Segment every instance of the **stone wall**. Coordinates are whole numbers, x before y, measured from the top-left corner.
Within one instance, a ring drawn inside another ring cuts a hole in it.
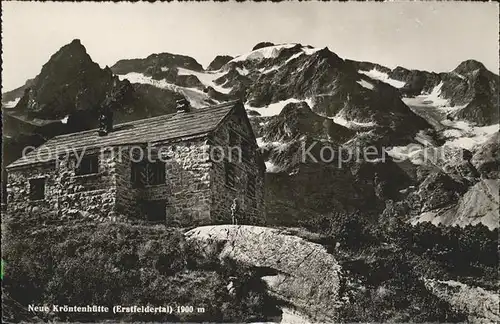
[[[205,138],[190,141],[173,143],[167,146],[165,143],[156,143],[163,148],[162,153],[165,160],[165,155],[169,158],[166,164],[166,176],[167,188],[155,187],[144,193],[149,197],[155,198],[166,193],[169,199],[167,205],[167,218],[171,218],[171,224],[174,225],[186,226],[212,223],[210,216],[210,211],[211,195],[209,174],[212,164],[209,159],[208,152],[208,146]]]
[[[7,182],[7,210],[9,215],[16,217],[28,216],[32,213],[41,213],[54,212],[57,204],[57,184],[55,181],[56,176],[55,169],[55,161],[47,163],[9,170]],[[34,201],[29,200],[29,195],[30,189],[29,184],[29,180],[35,178],[46,178],[45,191],[45,199]]]
[[[129,219],[142,219],[141,211],[138,202],[140,194],[140,190],[133,187],[131,180],[131,167],[130,150],[126,147],[121,148],[116,148],[115,154],[116,172],[116,208],[118,213],[125,216]]]
[[[116,174],[115,163],[111,152],[89,151],[85,154],[99,154],[99,166],[98,173],[85,175],[75,175],[76,157],[63,157],[56,162],[52,161],[35,166],[31,165],[26,167],[15,168],[8,171],[8,182],[7,186],[8,198],[7,209],[10,215],[48,212],[58,217],[64,217],[77,214],[81,216],[96,217],[116,217],[115,199],[116,195]],[[34,178],[46,178],[44,199],[33,201],[29,199],[29,181]]]
[[[207,224],[211,224],[210,213],[211,196],[209,177],[211,163],[208,158],[208,148],[205,138],[166,143],[158,142],[152,144],[149,149],[143,145],[144,152],[152,151],[152,159],[158,158],[165,162],[165,183],[156,185],[148,185],[143,188],[134,188],[131,179],[131,153],[130,149],[122,147],[117,155],[117,208],[120,213],[125,214],[129,217],[143,219],[145,218],[143,206],[147,207],[148,202],[164,201],[166,205],[166,225],[173,226],[185,226]]]
[[[259,161],[260,157],[255,140],[252,135],[251,126],[245,122],[245,117],[243,114],[236,112],[228,118],[226,122],[220,126],[210,139],[210,143],[214,146],[221,147],[225,149],[223,161],[214,161],[211,173],[212,203],[212,213],[215,223],[221,224],[222,223],[228,224],[232,222],[231,207],[234,199],[237,199],[239,209],[237,213],[237,218],[238,224],[261,224],[265,223],[264,189],[264,168],[260,166]],[[236,132],[239,144],[243,138],[249,143],[252,153],[250,159],[239,158],[239,154],[236,150],[229,151],[235,145],[230,143],[230,131]],[[233,164],[235,169],[235,184],[233,188],[226,185],[226,178],[225,161],[230,159]],[[255,198],[249,197],[247,189],[248,181],[249,177],[255,177]],[[212,155],[217,158],[216,153]]]

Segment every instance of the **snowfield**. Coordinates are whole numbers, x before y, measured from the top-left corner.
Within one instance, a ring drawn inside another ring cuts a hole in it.
[[[359,122],[352,120],[350,120],[346,119],[342,111],[340,111],[336,116],[332,117],[326,117],[332,119],[335,123],[351,129],[354,128],[368,128],[375,127],[377,123],[371,122]]]
[[[296,43],[291,43],[289,44],[284,44],[272,46],[267,47],[256,50],[249,53],[238,56],[232,60],[228,62],[228,64],[232,62],[257,61],[265,59],[274,58],[278,57],[283,49],[291,48],[297,45]],[[293,55],[285,61],[282,65],[278,66],[273,66],[267,69],[263,68],[259,70],[262,73],[268,73],[276,70],[303,55],[311,55],[322,49],[320,48],[302,46],[301,51]],[[242,73],[238,70],[242,75],[247,75]]]
[[[454,147],[458,147],[472,151],[479,145],[484,143],[494,134],[499,131],[499,124],[487,126],[479,127],[465,121],[451,121],[445,120],[441,123],[451,128],[446,130],[442,133],[448,141],[443,145]]]
[[[118,75],[120,80],[128,79],[131,83],[148,84],[156,87],[173,91],[183,94],[189,101],[191,106],[195,108],[200,108],[205,107],[209,104],[207,102],[210,98],[202,91],[198,89],[181,87],[174,84],[170,83],[163,79],[161,80],[156,80],[151,77],[143,75],[142,73],[133,72],[123,75]]]
[[[193,75],[197,77],[203,85],[207,86],[212,87],[217,91],[222,93],[227,94],[233,89],[231,88],[225,88],[219,85],[215,84],[214,81],[225,74],[225,72],[221,72],[217,71],[213,72],[199,72],[179,67],[178,68],[178,75]]]
[[[236,57],[232,60],[227,63],[245,61],[260,60],[278,57],[282,50],[293,47],[297,44],[282,44],[278,45],[261,48],[242,55]]]
[[[378,69],[373,69],[369,71],[366,71],[360,70],[357,72],[365,75],[373,79],[381,81],[390,85],[396,88],[402,88],[406,83],[406,82],[393,79],[389,78],[388,74],[377,70]]]
[[[499,131],[499,124],[492,125],[488,126],[478,127],[464,121],[453,122],[449,121],[449,129],[444,130],[442,133],[446,141],[441,147],[433,146],[431,142],[423,138],[417,134],[415,138],[416,143],[412,143],[405,146],[398,146],[387,148],[386,153],[393,158],[400,161],[404,160],[408,160],[414,164],[419,165],[432,160],[426,158],[432,158],[437,154],[441,154],[446,151],[446,148],[459,148],[474,151],[478,146],[483,144],[494,134]]]
[[[402,100],[405,104],[411,108],[414,107],[427,107],[431,109],[434,109],[441,114],[445,115],[452,112],[455,112],[467,106],[465,105],[461,105],[451,106],[450,101],[447,99],[441,97],[441,89],[443,85],[443,81],[441,83],[434,87],[430,93],[426,94],[419,95],[415,97],[410,97],[402,98]]]
[[[305,101],[309,106],[310,107],[312,107],[312,101],[310,98],[301,100],[297,99],[291,98],[289,99],[270,104],[269,105],[264,107],[259,107],[261,108],[251,106],[247,103],[245,103],[245,108],[251,110],[253,110],[259,113],[261,117],[267,117],[279,115],[285,106],[290,103],[297,103]]]

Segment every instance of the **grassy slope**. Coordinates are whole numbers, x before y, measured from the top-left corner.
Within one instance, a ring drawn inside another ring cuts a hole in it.
[[[104,314],[85,313],[63,314],[33,314],[45,320],[92,321],[109,319],[131,321],[243,321],[266,318],[263,304],[270,303],[265,292],[265,286],[244,269],[223,268],[214,263],[193,259],[180,229],[111,223],[96,224],[79,224],[41,228],[31,227],[13,231],[8,227],[2,231],[3,249],[3,258],[6,262],[6,275],[2,285],[10,300],[24,306],[29,304],[88,305],[150,305],[154,306],[169,305],[186,305],[205,308],[205,312],[165,315],[140,314],[119,316],[112,313]],[[241,279],[235,295],[231,295],[226,288],[228,276],[235,276]],[[247,282],[253,284],[250,288],[245,286]],[[10,314],[19,314],[14,309]]]

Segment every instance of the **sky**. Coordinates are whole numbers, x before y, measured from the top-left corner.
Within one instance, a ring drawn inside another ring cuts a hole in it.
[[[145,57],[153,53],[167,52],[192,56],[206,67],[215,56],[223,54],[235,56],[249,51],[256,44],[262,41],[269,41],[277,44],[290,42],[319,47],[327,47],[341,57],[374,62],[393,68],[399,65],[408,68],[440,72],[453,70],[462,60],[477,59],[493,72],[498,73],[499,52],[498,43],[499,27],[498,23],[499,5],[493,2],[428,2],[294,2],[272,3],[253,2],[203,3],[125,3],[2,2],[2,92],[21,86],[28,79],[36,76],[45,62],[61,47],[76,38],[80,39],[94,61],[103,66],[112,65],[120,59]]]

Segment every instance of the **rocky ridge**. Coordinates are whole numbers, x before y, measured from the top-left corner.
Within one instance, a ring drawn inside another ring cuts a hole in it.
[[[495,168],[499,157],[495,152],[494,123],[499,121],[494,104],[498,101],[498,76],[485,69],[481,63],[471,60],[465,61],[452,71],[441,73],[411,70],[400,67],[392,69],[370,62],[359,62],[341,58],[329,49],[291,43],[287,44],[259,43],[250,52],[234,57],[219,54],[206,70],[192,57],[167,53],[153,54],[145,58],[120,60],[110,68],[102,69],[92,61],[79,41],[75,40],[58,51],[44,66],[41,73],[22,87],[3,94],[4,136],[4,151],[14,160],[25,145],[39,145],[54,135],[94,127],[99,109],[111,106],[118,122],[173,112],[176,98],[183,96],[196,108],[232,99],[240,99],[244,102],[266,161],[268,176],[268,205],[275,215],[291,213],[290,220],[307,214],[323,216],[336,212],[363,211],[361,200],[374,205],[374,214],[382,212],[384,198],[407,204],[404,200],[426,201],[426,196],[433,198],[422,211],[419,204],[410,207],[413,216],[425,212],[435,212],[440,208],[454,208],[464,194],[480,180],[480,176],[496,178]],[[311,204],[294,212],[284,205],[292,205],[292,195],[280,189],[291,185],[311,189]],[[337,163],[345,153],[356,148],[372,146],[379,151],[374,161],[351,161],[339,167]],[[304,148],[314,144],[311,154],[317,158],[322,151],[331,149],[338,155],[326,163],[302,160]],[[345,193],[361,199],[347,199],[337,190],[324,190],[340,180],[339,187],[352,188]],[[425,180],[429,175],[440,192],[434,197]],[[429,148],[438,157],[436,161],[422,163]],[[316,174],[325,177],[321,187],[315,186],[311,179],[317,179]],[[402,175],[400,184],[395,183],[389,173]],[[409,149],[415,146],[419,147],[417,154]],[[302,179],[301,172],[311,177]],[[417,191],[405,186],[419,187]],[[294,178],[301,179],[300,185]]]

